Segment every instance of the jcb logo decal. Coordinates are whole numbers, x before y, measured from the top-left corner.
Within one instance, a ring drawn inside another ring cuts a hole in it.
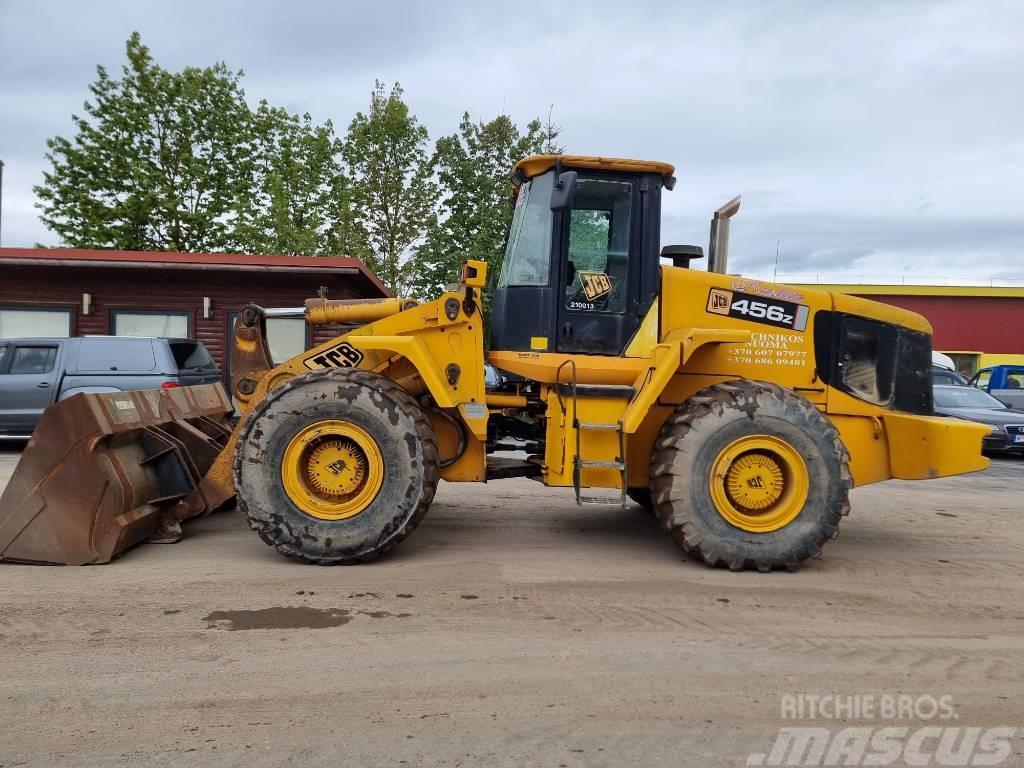
[[[348,368],[358,366],[364,357],[363,353],[346,342],[342,342],[337,345],[325,351],[316,354],[303,360],[304,366],[311,370],[334,368]]]
[[[585,297],[589,301],[593,301],[606,295],[612,290],[612,286],[609,276],[602,272],[579,272]]]
[[[731,304],[732,296],[732,292],[716,288],[712,288],[710,292],[707,308],[707,312],[724,315],[728,315]]]

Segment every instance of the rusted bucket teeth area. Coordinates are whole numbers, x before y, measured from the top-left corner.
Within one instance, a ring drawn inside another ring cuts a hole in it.
[[[79,565],[108,562],[132,545],[147,539],[172,541],[179,537],[182,520],[212,510],[200,487],[200,481],[231,435],[228,417],[233,409],[223,388],[218,383],[185,388],[76,395],[46,409],[0,500],[0,560],[34,563]]]

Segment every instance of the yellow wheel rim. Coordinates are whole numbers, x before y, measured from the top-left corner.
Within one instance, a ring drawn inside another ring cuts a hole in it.
[[[365,430],[352,423],[338,420],[326,420],[309,425],[296,434],[285,449],[281,469],[283,485],[290,500],[305,513],[323,520],[340,520],[353,517],[365,509],[375,497],[382,484],[384,472],[383,457],[375,441]]]
[[[780,529],[792,522],[799,514],[806,502],[809,489],[809,477],[805,461],[794,448],[781,439],[766,435],[752,435],[735,440],[722,450],[713,463],[710,480],[712,500],[719,514],[733,526],[749,532],[764,533]]]

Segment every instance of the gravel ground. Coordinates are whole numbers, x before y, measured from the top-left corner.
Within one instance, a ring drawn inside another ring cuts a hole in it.
[[[77,568],[1,565],[0,616],[0,766],[348,766],[743,766],[750,754],[769,751],[781,726],[786,695],[951,696],[960,726],[1024,726],[1024,526],[1020,525],[1022,461],[998,459],[984,474],[919,483],[892,482],[854,491],[853,512],[823,558],[795,574],[728,573],[687,562],[649,516],[637,507],[574,506],[571,494],[517,479],[476,486],[443,485],[425,522],[392,556],[371,565],[322,569],[286,561],[262,544],[237,513],[221,513],[192,524],[180,545],[141,545],[111,565]],[[0,485],[10,473],[19,453],[0,449]],[[837,730],[848,723],[820,719],[796,723]],[[1022,740],[1016,740],[1005,765],[1021,765]]]

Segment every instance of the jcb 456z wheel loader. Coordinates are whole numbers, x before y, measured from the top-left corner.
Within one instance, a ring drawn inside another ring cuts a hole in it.
[[[15,478],[0,504],[0,544],[6,559],[97,562],[148,535],[174,536],[176,522],[236,498],[253,529],[281,554],[313,564],[348,564],[368,561],[397,546],[424,519],[440,479],[458,483],[524,476],[555,487],[614,489],[653,511],[681,549],[706,563],[736,569],[794,569],[837,535],[851,488],[892,478],[922,479],[981,470],[983,426],[931,416],[930,325],[915,313],[853,297],[760,282],[726,274],[728,225],[739,199],[714,214],[707,272],[688,268],[699,246],[660,246],[661,195],[674,186],[673,167],[664,163],[575,156],[534,156],[519,162],[514,173],[514,218],[494,292],[487,361],[480,297],[487,265],[469,260],[458,284],[430,303],[309,299],[303,311],[308,323],[342,326],[340,336],[281,365],[272,364],[265,337],[266,310],[250,304],[239,315],[232,354],[232,391],[243,417],[228,437],[222,431],[226,404],[216,391],[164,394],[182,401],[169,410],[155,392],[121,398],[130,403],[68,401],[61,407],[95,414],[71,473],[87,465],[96,478],[89,491],[72,497],[44,422],[34,441],[51,453],[36,460],[31,445],[22,461],[51,467]],[[79,548],[73,558],[51,541],[62,533]],[[523,459],[496,457],[511,448],[526,451]],[[82,522],[72,535],[65,528],[72,513]],[[125,485],[125,465],[140,478]],[[197,443],[210,449],[195,462]]]

